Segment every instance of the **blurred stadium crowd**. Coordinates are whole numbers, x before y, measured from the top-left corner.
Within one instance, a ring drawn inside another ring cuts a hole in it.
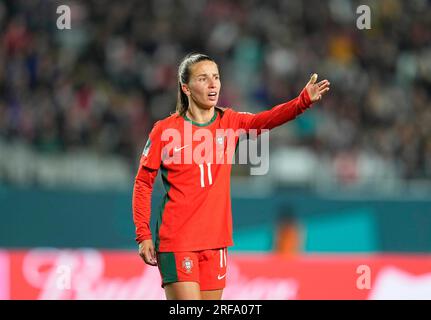
[[[106,156],[119,155],[128,162],[133,172],[153,122],[174,112],[177,92],[176,74],[178,63],[185,54],[191,51],[202,51],[215,58],[219,65],[222,79],[222,95],[219,104],[243,111],[258,112],[296,96],[307,81],[311,71],[331,81],[332,90],[325,100],[289,125],[274,131],[271,150],[300,148],[319,159],[326,159],[335,166],[340,179],[347,183],[356,177],[355,164],[363,153],[370,155],[394,170],[395,176],[406,179],[431,179],[431,2],[424,0],[405,1],[397,0],[367,1],[362,2],[343,0],[316,1],[284,0],[270,1],[138,0],[116,1],[101,0],[79,1],[15,0],[0,2],[0,139],[8,143],[20,142],[39,152],[53,154],[86,150]],[[72,30],[57,30],[56,5],[69,4],[72,14]],[[371,30],[357,30],[356,25],[356,7],[367,3],[371,8]]]

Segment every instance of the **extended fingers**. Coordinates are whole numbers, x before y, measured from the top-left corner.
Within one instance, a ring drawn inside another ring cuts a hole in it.
[[[307,85],[307,89],[309,93],[312,100],[313,101],[318,101],[322,99],[323,95],[325,95],[330,89],[330,82],[326,79],[319,82],[315,81],[317,80],[317,74],[313,74],[313,75]]]
[[[320,81],[317,85],[318,85],[319,89],[323,87],[324,88],[329,86],[330,84],[330,82],[329,81],[325,79],[325,80]]]
[[[322,89],[323,88],[319,88],[319,95],[323,95],[327,93],[330,89],[329,86],[324,88]]]
[[[318,87],[319,95],[322,95],[326,93],[330,90],[330,82],[326,79],[318,83]]]

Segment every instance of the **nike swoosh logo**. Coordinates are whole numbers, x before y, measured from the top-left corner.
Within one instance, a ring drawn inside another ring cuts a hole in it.
[[[217,280],[221,280],[227,275],[225,274],[221,276],[219,274],[217,278],[219,279]]]
[[[174,147],[174,152],[177,152],[189,146],[190,145],[186,145],[180,148],[176,147]]]

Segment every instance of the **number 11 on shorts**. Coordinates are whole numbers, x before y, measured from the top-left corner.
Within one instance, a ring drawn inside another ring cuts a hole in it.
[[[220,249],[220,268],[226,267],[227,266],[226,249]]]

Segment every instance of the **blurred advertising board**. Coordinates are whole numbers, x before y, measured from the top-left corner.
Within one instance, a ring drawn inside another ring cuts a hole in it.
[[[272,254],[244,254],[236,253],[228,256],[227,286],[222,297],[227,300],[234,299],[243,300],[340,299],[431,299],[431,256],[425,255],[308,255],[288,257]],[[140,299],[165,300],[164,293],[160,286],[160,277],[157,268],[146,266],[135,251],[103,251],[91,249],[69,250],[48,249],[44,248],[21,251],[0,251],[0,299],[90,299],[103,300],[120,299],[125,300]]]

